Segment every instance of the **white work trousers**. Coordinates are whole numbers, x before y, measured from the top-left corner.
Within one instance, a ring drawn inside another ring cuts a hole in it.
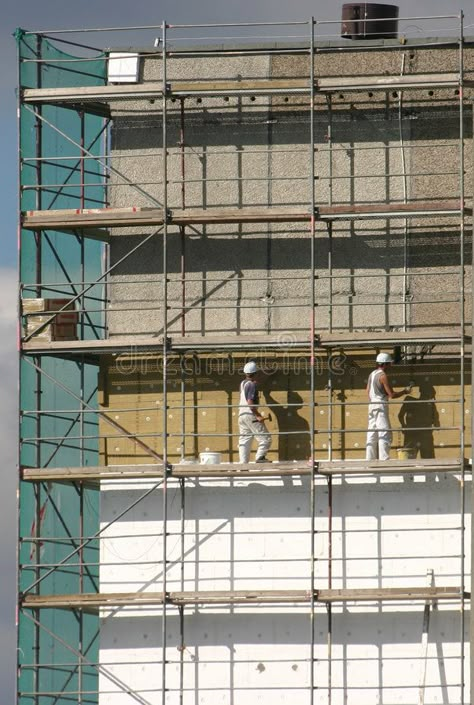
[[[388,460],[389,458],[392,436],[387,404],[369,404],[368,419],[368,430],[366,444],[366,460]]]
[[[244,414],[239,416],[239,430],[240,434],[239,443],[239,458],[241,463],[249,463],[251,445],[254,436],[258,443],[256,455],[256,460],[265,456],[271,444],[271,437],[266,428],[263,422],[256,421],[254,414]]]

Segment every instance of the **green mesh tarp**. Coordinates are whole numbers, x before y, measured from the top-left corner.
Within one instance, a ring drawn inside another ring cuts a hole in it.
[[[80,546],[80,536],[92,536],[99,528],[99,495],[93,490],[54,483],[37,485],[21,482],[20,511],[19,590],[44,595],[98,591],[99,542],[92,541],[58,568],[50,570]],[[50,105],[38,107],[23,104],[20,112],[21,210],[100,207],[104,203],[103,166],[93,159],[79,160],[84,148],[91,156],[104,153],[104,118],[74,109]],[[28,467],[60,467],[98,464],[98,420],[95,413],[78,414],[82,401],[96,409],[98,367],[82,359],[39,356],[21,360],[21,465]],[[97,671],[78,657],[81,652],[90,663],[96,663],[98,655],[98,617],[69,611],[49,609],[35,612],[27,610],[19,615],[19,705],[60,705],[97,702]],[[79,233],[46,231],[35,233],[23,230],[21,234],[20,274],[23,298],[72,298],[81,292],[81,282],[94,282],[103,270],[103,246]],[[91,60],[76,62],[43,37],[16,31],[20,62],[20,88],[103,85],[105,81],[105,61],[102,55]],[[102,288],[98,285],[76,302],[76,308],[86,311],[79,314],[78,336],[88,339],[103,338]],[[28,360],[43,369],[45,376],[33,368]],[[35,625],[27,615],[40,622],[41,627]],[[33,541],[39,535],[42,541]]]

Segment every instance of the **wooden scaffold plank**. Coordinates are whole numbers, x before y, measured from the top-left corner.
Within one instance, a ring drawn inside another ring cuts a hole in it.
[[[165,600],[162,592],[102,593],[88,593],[64,595],[44,595],[28,594],[22,597],[20,604],[22,608],[33,609],[94,609],[124,607],[159,606],[164,603],[172,605],[202,605],[262,604],[310,603],[312,595],[310,590],[247,590],[199,591],[180,591],[167,593]],[[417,601],[436,600],[457,601],[463,596],[460,587],[441,587],[408,587],[344,589],[330,589],[314,590],[314,600],[319,603],[370,602],[397,601]],[[464,597],[470,597],[467,592]]]
[[[188,225],[198,225],[256,223],[310,222],[312,214],[309,207],[274,206],[236,207],[221,207],[194,209],[169,209],[166,214],[162,208],[129,206],[121,208],[42,210],[23,211],[22,216],[22,227],[33,230],[42,229],[51,229],[62,230],[100,228],[113,228],[163,225],[166,219],[169,225],[183,226]],[[460,215],[461,211],[460,199],[446,199],[444,200],[424,200],[405,203],[400,202],[355,204],[321,205],[316,208],[315,216],[317,220],[338,220],[374,218],[394,218]]]
[[[167,84],[166,94],[170,97],[237,95],[271,95],[299,93],[311,94],[311,84],[308,78],[289,78],[257,79],[235,78],[236,79],[218,80],[172,81]],[[163,84],[159,82],[147,82],[141,84],[46,88],[27,88],[22,90],[22,101],[27,104],[35,104],[104,103],[114,100],[148,100],[161,97],[163,93]],[[459,87],[459,73],[419,73],[421,74],[317,77],[314,82],[314,91],[324,93],[339,91],[392,90]]]
[[[426,344],[447,345],[460,343],[462,339],[461,329],[455,327],[423,328],[419,327],[411,331],[356,331],[345,333],[331,333],[321,331],[315,335],[316,350],[341,347],[353,348],[394,346],[400,344]],[[259,351],[263,349],[277,351],[299,350],[310,352],[311,342],[308,335],[297,336],[283,331],[277,335],[253,336],[240,335],[236,336],[173,336],[169,338],[168,351],[184,352],[229,351]],[[150,353],[161,354],[163,347],[162,336],[145,337],[114,336],[104,340],[45,341],[32,338],[22,344],[22,352],[29,354],[62,354],[67,355],[88,354],[92,355],[109,354],[131,354]],[[471,336],[464,335],[465,342],[470,342]]]
[[[206,479],[257,479],[312,475],[312,470],[309,461],[300,461],[265,462],[257,465],[253,463],[222,463],[217,465],[192,463],[169,465],[166,475],[171,478]],[[98,486],[100,481],[115,480],[150,480],[163,478],[163,465],[155,464],[143,464],[139,465],[122,465],[45,468],[21,468],[21,479],[30,482],[84,482]],[[315,475],[352,475],[356,474],[373,475],[415,473],[419,474],[428,473],[460,472],[463,467],[470,470],[471,466],[460,458],[446,459],[433,459],[373,461],[364,461],[323,460],[315,462]]]

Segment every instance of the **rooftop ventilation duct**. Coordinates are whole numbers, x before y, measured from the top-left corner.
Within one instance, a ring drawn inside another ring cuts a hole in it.
[[[360,39],[372,39],[395,38],[398,36],[398,18],[399,10],[398,6],[385,4],[373,3],[349,3],[342,6],[342,24],[341,37],[355,40]]]

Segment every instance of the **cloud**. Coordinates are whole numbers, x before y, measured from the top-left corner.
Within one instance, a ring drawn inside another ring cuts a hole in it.
[[[7,473],[7,465],[15,464],[16,454],[17,420],[17,361],[16,338],[16,315],[17,281],[16,271],[12,268],[0,268],[0,383],[2,403],[0,405],[0,445],[2,449],[2,459],[1,472]],[[10,467],[9,476],[2,478],[9,483],[13,474]]]
[[[0,268],[0,438],[0,448],[2,461],[0,465],[0,475],[3,500],[0,515],[0,650],[2,656],[0,663],[0,680],[2,693],[11,693],[12,702],[15,684],[15,643],[14,628],[16,575],[16,527],[15,496],[17,480],[16,466],[18,417],[17,412],[17,362],[16,339],[16,312],[17,278],[15,269]],[[6,701],[11,701],[7,696]]]

